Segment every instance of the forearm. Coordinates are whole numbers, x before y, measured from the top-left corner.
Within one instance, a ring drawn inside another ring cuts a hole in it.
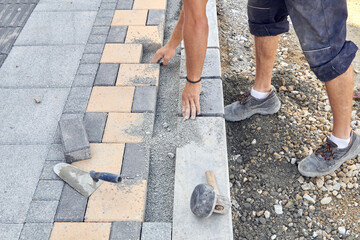
[[[177,24],[171,36],[169,41],[166,45],[174,49],[176,49],[179,44],[180,44],[183,39],[183,33],[184,15],[184,8],[182,8]]]

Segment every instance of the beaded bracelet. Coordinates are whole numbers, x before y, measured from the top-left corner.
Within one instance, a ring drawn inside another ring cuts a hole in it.
[[[192,81],[187,78],[187,77],[186,75],[186,80],[191,83],[197,83],[201,81],[202,79],[200,77],[200,79],[196,81]]]

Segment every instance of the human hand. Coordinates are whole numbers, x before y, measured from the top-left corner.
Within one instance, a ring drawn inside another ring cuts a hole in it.
[[[162,58],[163,60],[163,65],[167,66],[169,61],[174,57],[176,49],[172,48],[167,45],[165,45],[165,46],[157,50],[151,61],[151,63],[159,63]]]
[[[200,103],[199,101],[201,89],[201,82],[195,83],[186,82],[182,95],[182,116],[184,117],[184,121],[188,120],[191,116],[191,119],[195,119],[197,114],[198,116],[200,113]]]

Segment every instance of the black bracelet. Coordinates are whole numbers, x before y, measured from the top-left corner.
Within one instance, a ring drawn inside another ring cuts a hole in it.
[[[201,81],[202,79],[201,77],[200,79],[196,81],[192,81],[187,78],[187,77],[186,75],[186,80],[191,83],[197,83]]]

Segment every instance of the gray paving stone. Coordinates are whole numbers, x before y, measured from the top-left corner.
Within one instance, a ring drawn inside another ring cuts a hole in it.
[[[134,0],[119,0],[117,4],[116,9],[121,10],[130,10],[132,9]]]
[[[118,0],[102,0],[102,3],[114,3],[118,2]]]
[[[75,87],[92,87],[94,83],[94,76],[92,75],[76,75],[72,86]]]
[[[61,119],[65,119],[82,118],[83,120],[84,114],[85,113],[68,114],[65,113],[61,115]],[[58,125],[55,133],[56,134],[54,134],[52,143],[55,144],[62,144],[60,129],[60,128]],[[59,159],[55,159],[53,160],[57,160]]]
[[[104,10],[99,10],[97,14],[97,17],[101,17],[102,18],[106,17],[108,18],[112,18],[114,14],[114,10],[106,10],[102,9]]]
[[[57,207],[59,202],[57,201],[32,201],[29,210],[27,214],[26,221],[28,223],[51,223],[53,222]]]
[[[60,131],[61,131],[62,143],[64,147],[65,159],[67,163],[72,163],[72,162],[91,158],[91,154],[89,142],[88,138],[82,118],[76,118],[72,119],[63,119],[59,121]]]
[[[89,35],[97,12],[77,11],[79,12],[72,11],[70,12],[33,12],[24,27],[14,45],[33,45],[78,44],[86,44]],[[59,31],[59,27],[61,27],[61,31]]]
[[[86,131],[88,135],[89,142],[100,143],[102,142],[102,139],[108,114],[106,113],[100,113],[86,112],[84,118],[84,123]]]
[[[155,112],[157,96],[157,90],[156,86],[136,86],[133,101],[132,108],[132,112],[136,113],[151,112]]]
[[[90,44],[88,43],[85,48],[84,53],[102,53],[104,48],[105,44]]]
[[[47,145],[0,145],[1,158],[0,179],[1,184],[0,199],[0,223],[23,223],[25,219],[32,197],[37,185],[38,181],[48,149]],[[1,235],[3,231],[0,231],[0,237]],[[4,240],[8,238],[0,238]]]
[[[107,34],[105,35],[90,35],[89,40],[88,38],[88,43],[95,44],[105,44],[107,36]]]
[[[77,74],[84,75],[90,75],[95,76],[98,68],[99,64],[80,64],[78,69]]]
[[[48,152],[46,160],[65,160],[64,155],[64,149],[62,145],[63,144],[52,144],[51,146],[50,144],[49,152]]]
[[[217,184],[221,195],[230,197],[228,166],[225,124],[225,119],[218,117],[199,117],[192,121],[184,121],[179,117],[178,122],[177,135],[182,141],[176,151],[175,181],[174,196],[173,220],[172,240],[189,239],[233,239],[231,212],[225,215],[215,214],[206,219],[201,219],[195,216],[189,209],[189,200],[193,190],[196,185],[202,183],[206,183],[205,171],[209,170],[213,170],[216,177]]]
[[[111,23],[113,18],[111,17],[98,17],[95,19],[94,26],[109,26]]]
[[[92,1],[84,0],[64,0],[60,1],[56,0],[40,0],[37,6],[34,10],[35,11],[44,11],[48,12],[55,11],[97,11],[100,5],[101,0],[90,0]]]
[[[141,240],[171,240],[171,223],[159,222],[144,222],[142,228]]]
[[[53,224],[51,223],[26,223],[23,228],[19,240],[27,240],[31,239],[42,240],[48,240],[50,237],[51,232]]]
[[[126,177],[145,179],[148,179],[149,170],[149,166],[150,150],[143,145],[139,144],[131,143],[126,143],[121,172],[121,176]]]
[[[64,184],[65,183],[61,180],[40,180],[37,187],[33,197],[33,200],[46,201],[59,201],[62,191]]]
[[[60,89],[56,88],[40,89],[34,88],[32,89],[0,89],[0,95],[2,98],[2,104],[0,108],[0,117],[1,121],[0,128],[0,144],[48,144],[52,142],[55,130],[67,97],[69,89],[63,88]],[[38,104],[33,100],[37,97],[42,101]]]
[[[74,78],[78,64],[82,54],[84,46],[78,45],[68,45],[66,46],[21,46],[13,47],[6,61],[0,69],[0,87],[11,87],[24,88],[28,87],[32,88],[41,87],[70,87]]]
[[[9,28],[11,27],[4,28],[0,27],[0,54],[8,54],[10,51],[15,41],[21,30],[21,28],[19,27],[15,27]]]
[[[80,62],[82,63],[97,64],[99,63],[102,55],[101,53],[84,53],[82,58]]]
[[[56,164],[64,162],[65,161],[45,161],[44,165],[40,178],[42,180],[60,180],[60,179],[55,173],[53,170],[53,168]]]
[[[145,25],[158,25],[165,21],[165,10],[159,9],[150,9],[148,13],[147,24]]]
[[[10,224],[0,223],[0,239],[12,240],[19,239],[20,234],[23,227],[23,224]]]
[[[109,31],[110,27],[111,26],[94,26],[91,32],[92,35],[107,35]]]
[[[35,4],[5,4],[0,6],[0,27],[22,27],[25,23],[28,18],[35,7]]]
[[[2,66],[5,61],[6,57],[7,57],[7,55],[1,54],[0,55],[0,68]]]
[[[90,87],[73,87],[71,90],[66,103],[63,113],[85,113],[88,103],[92,88]]]
[[[116,8],[116,2],[103,2],[102,4],[101,2],[100,9],[101,10],[112,10]]]
[[[67,184],[65,184],[63,190],[57,210],[55,217],[55,221],[58,222],[82,222],[84,219],[84,217],[87,205],[87,198],[83,196]]]
[[[202,77],[209,78],[219,78],[222,76],[221,75],[220,54],[219,49],[213,49],[209,48],[211,49],[207,49],[205,60],[202,73]],[[185,78],[186,76],[186,60],[185,52],[184,48],[181,52],[180,74],[181,78]]]
[[[124,43],[128,27],[126,26],[111,26],[108,37],[107,38],[106,42],[109,43]]]
[[[201,92],[200,97],[201,116],[218,116],[222,117],[224,114],[223,91],[221,79],[202,79],[202,88]],[[180,82],[180,86],[178,106],[178,114],[181,114],[182,110],[182,91],[185,86],[186,80],[181,78]]]
[[[7,4],[11,4],[9,3],[14,4],[24,3],[29,4],[35,4],[39,2],[39,0],[0,0],[0,3]]]
[[[113,222],[112,225],[110,235],[110,240],[118,240],[122,239],[131,240],[140,240],[141,224],[140,222],[128,222],[125,221],[121,222]]]
[[[116,81],[119,68],[119,64],[100,64],[98,72],[95,79],[94,85],[97,86],[114,86]]]

